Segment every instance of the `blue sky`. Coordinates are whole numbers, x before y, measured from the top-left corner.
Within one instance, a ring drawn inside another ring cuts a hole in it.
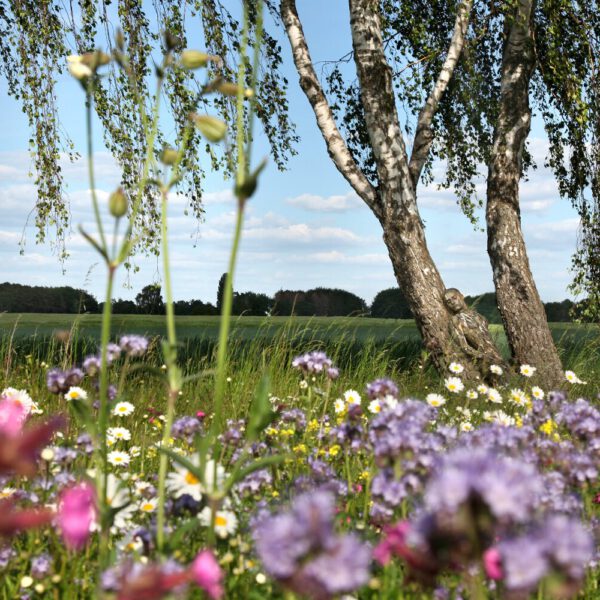
[[[284,72],[290,83],[289,108],[301,139],[298,156],[291,158],[287,172],[279,173],[271,163],[262,176],[259,190],[249,204],[234,289],[273,293],[279,289],[305,289],[316,286],[339,287],[356,293],[370,302],[378,291],[396,285],[378,222],[332,165],[306,99],[299,88],[287,40],[279,30],[284,57]],[[36,246],[32,214],[35,198],[33,182],[28,175],[31,165],[27,151],[28,127],[17,103],[3,93],[0,99],[0,124],[3,132],[0,142],[0,280],[36,285],[69,285],[84,288],[102,298],[105,277],[103,266],[76,229],[80,223],[93,232],[89,189],[84,162],[63,165],[74,228],[67,245],[71,257],[61,266],[50,243]],[[542,167],[548,146],[541,125],[536,119],[530,138],[531,148],[539,167],[521,187],[522,221],[533,272],[543,300],[560,300],[568,296],[570,256],[575,248],[578,218],[568,203],[560,200],[552,174]],[[229,184],[218,174],[206,178],[206,219],[199,225],[184,214],[185,199],[173,197],[170,206],[170,233],[175,298],[195,298],[215,302],[218,279],[226,267],[233,228],[234,206]],[[420,188],[419,206],[427,228],[428,245],[448,287],[458,287],[467,295],[493,290],[484,232],[475,231],[458,208],[451,192],[432,186]],[[298,7],[314,62],[340,58],[350,49],[347,3],[336,3],[336,9],[324,10],[320,3],[298,1]],[[59,81],[58,94],[62,125],[82,151],[85,141],[83,94],[78,84],[66,76]],[[114,295],[131,299],[145,284],[161,281],[161,262],[155,258],[138,257],[139,273],[121,273]],[[101,149],[100,139],[95,139],[98,195],[103,202],[118,184],[119,173],[110,156]],[[266,152],[265,140],[259,140],[255,158]],[[20,255],[19,241],[25,235],[25,255]]]

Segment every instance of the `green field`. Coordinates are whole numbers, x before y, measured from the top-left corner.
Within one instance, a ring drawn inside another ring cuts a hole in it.
[[[278,360],[289,360],[291,355],[317,348],[327,350],[343,367],[356,364],[359,354],[377,356],[382,369],[406,371],[420,362],[422,350],[420,338],[414,321],[357,317],[242,317],[232,319],[231,344],[232,357],[256,357],[260,355],[279,356]],[[101,315],[91,314],[77,315],[67,314],[1,313],[0,318],[0,358],[16,354],[33,356],[40,360],[64,358],[64,340],[68,338],[68,353],[73,361],[80,361],[84,355],[95,352],[100,333]],[[566,368],[594,374],[600,369],[600,330],[599,326],[564,323],[551,323],[551,329]],[[205,362],[212,354],[217,340],[220,318],[211,316],[179,316],[177,320],[177,331],[180,344],[179,356],[182,363],[189,365],[192,370],[198,362]],[[113,340],[126,333],[143,334],[155,339],[155,363],[161,361],[158,339],[164,334],[164,317],[141,315],[114,315],[112,324]],[[505,336],[501,326],[491,325],[492,332],[500,349],[508,359],[509,353]]]
[[[232,338],[240,340],[252,340],[258,337],[269,339],[285,334],[297,340],[337,341],[341,338],[362,342],[396,343],[403,342],[418,342],[420,338],[414,321],[357,317],[252,317],[242,316],[232,318]],[[71,314],[1,313],[0,318],[0,334],[2,338],[12,337],[16,340],[27,338],[43,338],[67,331],[78,337],[99,339],[101,319],[99,314],[75,315]],[[152,336],[162,336],[165,330],[164,316],[136,315],[113,315],[112,330],[115,337],[128,332]],[[175,319],[179,340],[217,340],[220,316],[180,316]],[[559,346],[570,348],[600,341],[600,327],[588,324],[551,323],[550,326],[555,340]],[[501,348],[506,351],[506,339],[500,325],[490,325],[492,332]]]

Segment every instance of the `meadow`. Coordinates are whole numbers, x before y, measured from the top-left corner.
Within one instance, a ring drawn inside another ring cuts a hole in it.
[[[485,383],[462,381],[460,364],[442,377],[428,365],[413,322],[370,319],[242,318],[233,319],[223,403],[215,412],[216,334],[220,320],[212,317],[177,318],[182,379],[169,437],[164,440],[169,388],[161,347],[162,317],[115,316],[110,356],[110,413],[107,431],[107,504],[114,509],[105,542],[96,522],[102,520],[94,499],[93,422],[98,419],[98,317],[94,315],[1,315],[0,407],[15,402],[27,407],[29,432],[51,415],[66,414],[70,419],[28,459],[25,480],[5,471],[8,453],[0,455],[2,501],[14,503],[31,519],[50,509],[53,527],[44,523],[0,545],[0,598],[201,598],[527,598],[598,597],[597,544],[589,533],[598,527],[598,442],[600,413],[595,393],[600,387],[599,337],[596,326],[552,325],[566,368],[575,373],[559,393],[551,393],[533,372],[521,369]],[[169,456],[165,482],[165,537],[158,538],[160,456]],[[0,530],[13,537],[13,505],[9,509]],[[219,441],[207,448],[214,431]]]

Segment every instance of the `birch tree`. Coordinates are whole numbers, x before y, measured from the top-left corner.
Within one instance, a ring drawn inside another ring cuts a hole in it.
[[[456,342],[451,329],[450,314],[444,302],[445,285],[427,247],[424,228],[417,204],[417,187],[433,142],[432,123],[440,102],[452,77],[464,46],[472,5],[470,0],[458,3],[451,38],[437,77],[419,113],[411,153],[407,150],[398,115],[390,66],[385,55],[379,2],[371,0],[350,0],[350,23],[354,59],[360,88],[360,98],[374,171],[369,178],[360,167],[342,136],[314,68],[294,0],[282,0],[280,6],[281,16],[289,38],[301,86],[311,105],[333,163],[379,220],[398,283],[408,301],[424,343],[438,367],[443,369],[451,360],[457,360],[469,366],[471,373],[477,372],[477,367]]]
[[[417,190],[420,182],[432,183],[434,161],[444,161],[446,168],[441,187],[452,189],[464,214],[477,225],[476,209],[485,203],[475,190],[484,166],[487,170],[486,218],[489,254],[502,317],[514,362],[534,364],[549,384],[561,382],[562,370],[530,268],[521,227],[519,189],[521,178],[535,165],[527,146],[533,104],[544,121],[549,141],[547,164],[556,175],[558,192],[573,203],[583,221],[579,249],[575,257],[575,289],[588,294],[588,316],[600,296],[598,245],[600,187],[598,183],[598,41],[600,37],[600,14],[596,1],[560,0],[519,0],[515,2],[468,2],[452,0],[348,0],[357,80],[347,82],[338,64],[326,77],[329,104],[314,70],[293,0],[281,0],[280,6],[303,90],[311,103],[334,164],[378,217],[400,287],[405,290],[426,345],[444,354],[455,351],[441,333],[430,335],[430,323],[439,332],[446,317],[438,296],[444,285],[427,250],[417,207]],[[408,153],[398,121],[398,106],[408,117],[402,125],[413,146]]]

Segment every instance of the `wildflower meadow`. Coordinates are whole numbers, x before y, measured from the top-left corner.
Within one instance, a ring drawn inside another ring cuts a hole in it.
[[[558,343],[565,369],[560,385],[549,385],[539,365],[505,361],[485,366],[477,376],[458,357],[437,371],[423,347],[394,349],[384,344],[297,336],[292,319],[272,337],[231,342],[232,288],[245,209],[257,188],[265,162],[255,161],[251,151],[256,81],[244,69],[257,58],[262,32],[258,18],[252,57],[245,28],[237,81],[206,81],[197,98],[216,93],[238,105],[234,134],[228,139],[228,123],[199,111],[190,113],[183,133],[170,146],[157,140],[162,85],[175,66],[199,71],[220,58],[195,50],[175,51],[176,43],[166,35],[164,54],[156,65],[157,90],[151,114],[140,101],[147,145],[136,195],[119,188],[107,199],[112,222],[101,220],[98,197],[92,196],[97,231],[81,233],[96,250],[106,277],[106,303],[96,339],[69,332],[49,343],[28,344],[6,333],[0,346],[0,597],[10,599],[76,599],[152,600],[161,598],[449,600],[453,599],[600,599],[600,375],[598,346],[593,334],[579,349]],[[226,140],[236,150],[230,156],[237,210],[217,340],[190,357],[178,336],[171,289],[167,218],[169,198],[185,170],[183,148],[197,131],[209,145]],[[160,253],[166,302],[163,335],[115,334],[111,306],[115,273],[129,262],[138,242],[132,230],[146,189],[151,188],[161,220]],[[95,51],[67,57],[70,73],[80,84],[91,141],[91,109],[104,66],[116,62],[124,77],[131,76],[130,51],[117,33],[112,54]],[[92,191],[94,187],[94,155],[90,140],[87,157]]]

